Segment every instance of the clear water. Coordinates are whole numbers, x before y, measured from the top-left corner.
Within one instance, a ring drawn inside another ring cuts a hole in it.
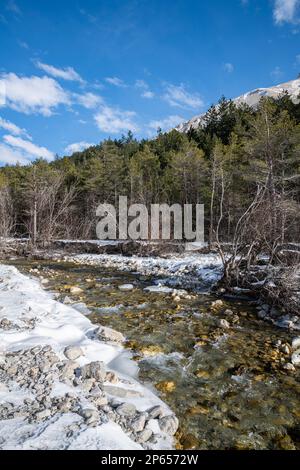
[[[59,293],[62,300],[65,296],[86,303],[93,313],[89,317],[92,322],[108,326],[122,332],[128,340],[126,346],[134,351],[134,359],[139,363],[139,378],[158,393],[176,413],[181,424],[177,436],[178,448],[191,449],[300,449],[300,373],[287,372],[281,367],[290,357],[276,350],[275,343],[279,340],[290,343],[293,336],[289,332],[273,327],[258,319],[255,314],[255,306],[248,302],[227,302],[221,310],[212,310],[211,305],[215,298],[204,294],[194,295],[192,299],[176,301],[169,295],[145,292],[144,288],[153,284],[155,280],[128,273],[113,271],[99,267],[81,266],[64,263],[19,260],[11,262],[24,272],[39,266],[39,274],[50,280],[45,288]],[[84,290],[79,296],[71,296],[68,292],[69,287],[77,285]],[[133,282],[135,289],[129,292],[121,292],[117,286]],[[226,318],[232,325],[228,331],[219,327],[220,318]],[[225,308],[233,310],[233,314],[224,315]]]

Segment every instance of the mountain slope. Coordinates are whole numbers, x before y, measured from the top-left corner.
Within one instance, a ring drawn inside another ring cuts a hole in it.
[[[244,94],[232,100],[238,105],[246,104],[252,107],[256,107],[261,98],[266,96],[269,97],[278,98],[282,93],[286,92],[290,95],[292,100],[296,102],[298,100],[299,102],[300,90],[300,77],[298,79],[283,83],[273,87],[265,88],[259,88]],[[196,128],[204,122],[205,113],[194,117],[190,120],[186,122],[179,124],[175,129],[181,132],[187,132],[191,128]]]

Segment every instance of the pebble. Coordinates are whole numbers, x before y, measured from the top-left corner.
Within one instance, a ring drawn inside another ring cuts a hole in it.
[[[213,302],[212,301],[211,307],[214,309],[218,309],[223,307],[224,305],[223,301],[219,299],[217,300]]]
[[[230,327],[230,326],[229,322],[225,319],[221,319],[219,322],[219,326],[224,329],[229,329]]]
[[[84,292],[83,291],[81,288],[74,286],[73,285],[70,289],[70,293],[74,295],[80,294]]]
[[[233,311],[229,309],[226,309],[224,313],[224,314],[229,316],[233,315]]]
[[[289,371],[293,372],[297,370],[296,369],[295,366],[291,363],[286,363],[285,365],[284,363],[283,369]]]
[[[285,344],[284,344],[280,346],[280,351],[285,354],[287,355],[291,353],[291,350],[289,345]]]

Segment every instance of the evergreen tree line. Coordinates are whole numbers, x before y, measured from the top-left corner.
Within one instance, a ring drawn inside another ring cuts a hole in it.
[[[138,141],[131,133],[118,140],[107,139],[98,145],[72,155],[57,159],[50,163],[40,159],[27,166],[7,165],[0,169],[0,236],[30,237],[33,243],[61,238],[76,239],[96,239],[96,207],[101,203],[110,203],[117,206],[119,195],[128,196],[128,203],[142,203],[149,207],[154,203],[204,204],[206,238],[210,243],[220,246],[225,242],[234,242],[237,250],[242,246],[255,256],[258,251],[265,250],[275,257],[279,244],[299,241],[300,165],[300,104],[293,103],[285,93],[279,99],[263,98],[256,109],[245,106],[238,106],[222,97],[217,105],[210,108],[198,129],[191,129],[185,134],[174,130],[165,134],[159,130],[155,139]]]

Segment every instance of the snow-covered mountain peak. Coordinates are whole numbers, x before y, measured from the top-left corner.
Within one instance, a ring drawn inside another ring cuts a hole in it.
[[[295,102],[299,101],[300,93],[300,78],[294,80],[271,87],[265,88],[258,88],[242,95],[232,100],[238,105],[246,104],[252,107],[256,107],[261,98],[266,96],[269,97],[277,98],[285,92],[286,92],[290,95],[292,100]],[[203,120],[206,114],[202,114],[192,118],[192,119],[186,122],[180,124],[175,128],[180,132],[187,132],[191,128],[196,128],[203,123]]]

